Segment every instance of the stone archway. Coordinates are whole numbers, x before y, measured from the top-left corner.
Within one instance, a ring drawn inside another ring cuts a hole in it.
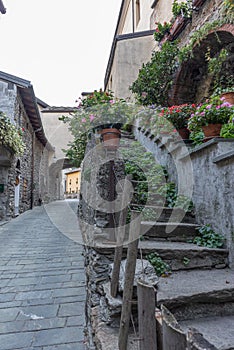
[[[212,83],[212,79],[208,75],[208,66],[206,58],[207,49],[209,48],[211,57],[212,57],[219,53],[221,49],[229,47],[229,48],[234,56],[234,25],[230,24],[226,24],[215,30],[211,31],[199,45],[194,46],[192,58],[182,64],[174,80],[170,97],[170,105],[176,104],[200,102],[210,96],[210,87]],[[234,71],[234,61],[233,59],[228,69]]]

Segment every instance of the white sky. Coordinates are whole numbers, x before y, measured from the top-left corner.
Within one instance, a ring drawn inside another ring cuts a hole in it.
[[[27,80],[31,81],[36,96],[51,106],[72,106],[76,105],[75,101],[83,91],[91,91],[104,87],[104,78],[122,0],[2,0],[8,12],[0,17],[1,48],[0,59],[0,70]]]

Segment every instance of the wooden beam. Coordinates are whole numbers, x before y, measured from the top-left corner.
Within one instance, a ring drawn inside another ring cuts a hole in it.
[[[125,279],[124,284],[123,299],[121,315],[119,334],[118,344],[119,346],[119,350],[127,350],[128,335],[129,329],[129,325],[131,314],[131,309],[133,289],[137,256],[140,231],[141,216],[139,212],[132,211],[131,214],[130,232],[129,239],[130,243],[128,245],[127,258],[125,272]]]
[[[143,281],[138,280],[137,286],[138,306],[138,316],[139,334],[139,338],[140,350],[151,349],[157,350],[157,344],[156,321],[155,313],[156,303],[156,295],[155,288],[147,283]]]

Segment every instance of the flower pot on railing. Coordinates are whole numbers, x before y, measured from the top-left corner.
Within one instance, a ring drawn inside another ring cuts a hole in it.
[[[202,130],[204,134],[205,138],[205,142],[206,141],[215,137],[220,137],[220,133],[222,126],[223,125],[218,123],[216,124],[210,124],[202,126]]]
[[[193,0],[192,5],[194,9],[199,9],[203,4],[206,0]]]
[[[119,129],[113,128],[105,128],[107,129],[102,129],[101,134],[101,141],[103,142],[103,146],[105,149],[113,151],[118,149],[118,148],[120,144],[121,133]]]
[[[187,23],[189,20],[189,18],[187,18],[181,15],[180,15],[178,16],[177,16],[170,30],[170,40],[175,40],[185,27]]]
[[[177,130],[177,131],[180,136],[182,140],[188,140],[189,138],[190,132],[188,128],[181,128]]]
[[[233,105],[234,105],[234,91],[232,92],[230,92],[222,93],[220,97],[224,100],[223,101],[227,102]]]

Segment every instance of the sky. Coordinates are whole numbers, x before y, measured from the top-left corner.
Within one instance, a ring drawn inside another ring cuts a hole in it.
[[[1,49],[0,58],[0,71],[31,81],[36,96],[43,101],[52,106],[73,106],[77,105],[75,101],[80,97],[82,92],[89,92],[104,87],[104,79],[120,8],[122,0],[2,0],[7,10],[6,14],[0,16]]]

